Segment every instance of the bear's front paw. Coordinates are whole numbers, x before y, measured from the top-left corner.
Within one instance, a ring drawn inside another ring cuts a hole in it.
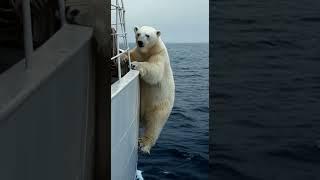
[[[141,62],[135,62],[137,61],[131,63],[131,68],[134,70],[138,70],[141,76],[144,76],[145,72],[142,66]]]
[[[136,62],[131,62],[131,67],[133,70],[137,70],[141,69],[140,65],[141,67],[140,62],[138,62],[134,61]]]
[[[142,152],[146,154],[150,154],[150,152],[152,145],[152,140],[150,138],[146,137],[141,137],[141,139],[140,137],[138,141],[139,145],[139,148]]]
[[[124,64],[129,62],[129,56],[126,54],[124,54],[120,56],[120,60],[121,64]]]

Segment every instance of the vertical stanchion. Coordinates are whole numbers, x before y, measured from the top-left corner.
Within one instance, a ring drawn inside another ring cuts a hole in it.
[[[117,54],[121,53],[120,52],[119,41],[119,27],[118,29],[119,23],[119,15],[121,15],[117,13],[120,13],[119,4],[118,0],[116,0],[116,10],[117,8],[116,13],[116,28],[117,44]],[[117,57],[118,67],[118,77],[120,81],[121,78],[121,68],[120,57],[121,56]]]
[[[66,21],[65,14],[65,0],[58,0],[59,2],[59,9],[61,21],[61,26],[63,26],[64,25]]]
[[[127,33],[125,24],[126,24],[125,16],[125,12],[126,12],[123,4],[123,0],[121,0],[122,4],[123,12],[123,23],[122,21],[123,25],[123,29],[125,34],[125,39],[124,37],[125,41],[126,49],[128,49],[127,55],[128,53],[129,66],[129,70],[131,70],[131,62],[130,53],[129,46],[127,38]]]
[[[33,52],[33,43],[32,32],[31,15],[30,4],[30,0],[23,0],[22,2],[23,20],[24,41],[25,57],[25,64],[26,68],[30,68],[31,60],[31,56]]]

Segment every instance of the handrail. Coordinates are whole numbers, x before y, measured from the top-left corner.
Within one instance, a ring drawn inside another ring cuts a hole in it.
[[[119,51],[123,51],[122,52],[115,56],[110,59],[113,60],[128,52],[129,51],[129,47],[128,49],[124,50],[119,49]]]

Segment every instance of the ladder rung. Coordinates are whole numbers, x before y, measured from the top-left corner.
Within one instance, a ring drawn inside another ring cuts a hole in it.
[[[117,23],[120,24],[126,24],[124,23]],[[116,24],[110,24],[113,25],[118,25]]]
[[[110,35],[126,35],[128,33],[124,32],[126,33],[113,33]]]
[[[112,6],[119,10],[123,10],[124,8],[120,6],[114,5],[112,3],[111,7]]]
[[[122,52],[111,58],[111,60],[113,60],[128,52],[129,48],[127,49],[122,51]]]

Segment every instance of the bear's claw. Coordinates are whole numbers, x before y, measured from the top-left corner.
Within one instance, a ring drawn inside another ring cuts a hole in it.
[[[136,65],[132,64],[131,65],[131,69],[136,70]]]
[[[141,151],[146,154],[150,154],[151,146],[149,140],[150,142],[149,138],[143,137],[138,139],[139,147],[140,151]]]

